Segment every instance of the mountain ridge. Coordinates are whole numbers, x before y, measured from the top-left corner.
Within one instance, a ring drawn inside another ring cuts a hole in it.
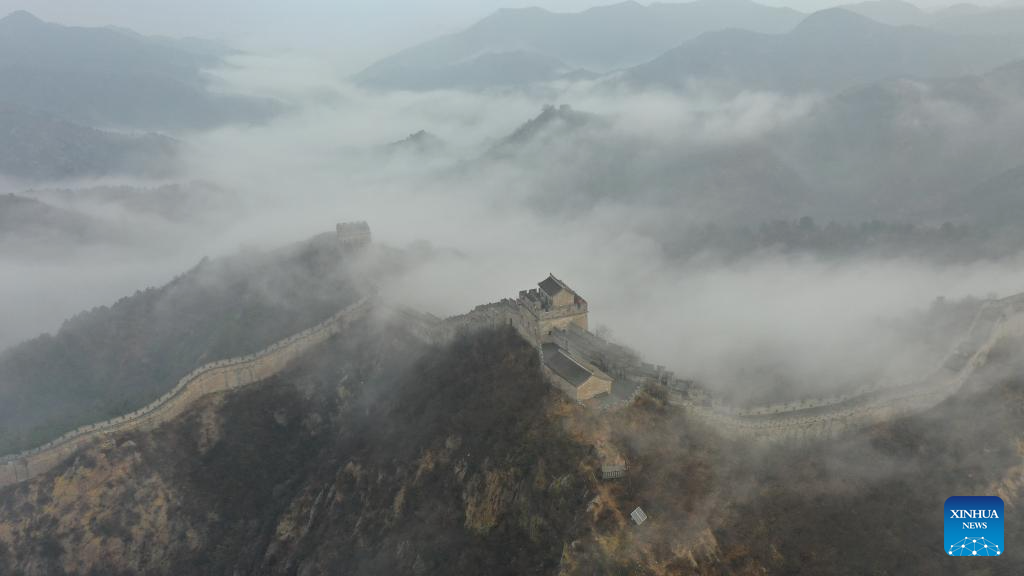
[[[623,80],[630,85],[681,88],[694,81],[719,83],[737,90],[770,90],[788,93],[806,91],[835,92],[892,77],[941,77],[980,73],[1024,56],[1024,48],[1008,48],[1005,43],[994,39],[951,36],[925,28],[888,26],[840,7],[816,12],[805,19],[789,33],[777,35],[758,34],[740,30],[711,32],[689,41],[649,62],[626,71]]]
[[[796,25],[803,15],[793,10],[767,7],[745,0],[738,0],[726,6],[714,0],[700,0],[681,4],[654,4],[646,6],[631,2],[595,7],[581,12],[559,13],[537,8],[509,9],[499,10],[466,29],[401,51],[374,63],[354,77],[357,82],[372,87],[418,89],[418,78],[444,72],[454,65],[491,53],[530,51],[564,63],[567,68],[605,72],[645,62],[686,40],[707,31],[730,27],[745,27],[766,31],[785,31]]]
[[[216,93],[210,90],[204,70],[221,64],[224,55],[166,39],[154,39],[121,29],[73,27],[43,21],[26,12],[16,12],[0,21],[0,103],[40,110],[70,121],[90,126],[113,127],[147,130],[198,128],[239,121],[259,121],[277,112],[281,105],[271,100]]]
[[[112,175],[129,175],[155,177],[166,177],[174,174],[181,142],[157,133],[121,134],[95,129],[64,120],[50,114],[28,108],[0,104],[0,174],[20,180],[31,181],[48,181]]]

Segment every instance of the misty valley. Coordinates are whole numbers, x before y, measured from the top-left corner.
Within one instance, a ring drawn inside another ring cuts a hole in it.
[[[990,0],[972,4],[893,0],[696,0],[665,3],[523,0],[253,4],[226,0],[142,5],[128,0],[64,5],[40,0],[0,0],[0,575],[701,575],[1006,575],[1024,573],[1024,186],[1024,3]]]

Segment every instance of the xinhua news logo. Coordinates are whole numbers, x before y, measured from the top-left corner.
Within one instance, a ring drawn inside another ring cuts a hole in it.
[[[993,496],[955,496],[947,499],[945,503],[944,537],[945,553],[949,556],[1002,556],[1004,549],[1004,504],[1001,498]]]

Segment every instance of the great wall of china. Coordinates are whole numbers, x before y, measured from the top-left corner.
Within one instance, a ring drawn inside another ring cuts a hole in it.
[[[50,470],[80,448],[98,439],[129,430],[150,430],[180,415],[199,399],[210,394],[232,390],[264,380],[278,373],[294,360],[341,331],[350,323],[371,309],[371,298],[363,298],[319,324],[271,345],[258,353],[211,363],[198,368],[178,381],[174,388],[148,405],[133,412],[102,422],[78,428],[46,444],[15,455],[0,458],[0,487],[29,480]]]
[[[688,414],[707,423],[726,435],[751,438],[764,442],[783,442],[831,438],[845,432],[930,408],[957,393],[986,362],[994,347],[1004,339],[1024,337],[1024,296],[1014,297],[985,303],[977,314],[967,334],[941,364],[918,381],[899,386],[883,388],[867,386],[850,394],[837,397],[738,410],[709,401],[691,398],[669,388],[669,403],[683,408]]]
[[[751,437],[774,442],[836,436],[844,431],[933,406],[958,390],[983,363],[994,346],[1006,336],[1024,337],[1024,295],[986,303],[978,313],[966,337],[941,367],[920,382],[896,388],[876,389],[867,387],[847,396],[738,410],[716,404],[705,391],[659,366],[643,363],[634,352],[572,326],[553,335],[565,348],[602,367],[615,378],[631,385],[626,395],[598,405],[599,409],[614,409],[629,403],[647,385],[667,388],[669,402],[727,435]],[[22,482],[43,475],[86,444],[129,430],[150,430],[180,415],[202,397],[257,383],[281,372],[287,365],[372,311],[385,310],[414,335],[427,342],[440,344],[448,341],[461,331],[506,325],[513,326],[535,347],[541,337],[521,318],[512,299],[480,306],[466,314],[445,319],[408,309],[383,306],[372,297],[365,297],[317,325],[276,343],[258,353],[208,364],[183,377],[173,389],[147,406],[126,415],[74,430],[44,445],[18,454],[0,458],[0,487]]]
[[[670,402],[683,407],[690,414],[712,425],[720,431],[736,436],[753,437],[766,442],[801,440],[833,437],[846,431],[892,419],[899,416],[928,409],[957,393],[986,362],[994,347],[1006,338],[1024,338],[1024,296],[1019,296],[988,302],[981,307],[964,338],[942,364],[919,381],[900,386],[887,388],[865,388],[851,395],[817,401],[756,408],[740,411],[693,401],[680,395],[670,395]]]
[[[619,408],[631,402],[644,387],[657,386],[666,390],[669,402],[728,436],[753,438],[765,442],[812,440],[832,437],[847,431],[932,407],[959,390],[986,360],[993,347],[1005,337],[1024,337],[1024,294],[984,303],[976,314],[966,334],[941,364],[917,381],[894,387],[865,386],[841,396],[740,409],[719,404],[704,390],[691,381],[678,378],[663,367],[642,362],[636,353],[574,326],[568,326],[549,335],[560,347],[590,362],[615,377],[617,385],[625,384],[622,394],[594,403],[596,408],[604,410]],[[506,324],[515,327],[525,339],[535,345],[539,336],[529,326],[525,329],[512,299],[479,306],[470,313],[448,319],[444,324],[445,337],[453,331]]]

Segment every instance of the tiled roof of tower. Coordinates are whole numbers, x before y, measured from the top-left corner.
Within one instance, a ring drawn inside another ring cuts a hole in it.
[[[550,296],[554,296],[563,290],[566,290],[572,292],[566,285],[552,275],[549,275],[549,277],[539,283],[539,287],[547,294]]]
[[[570,384],[575,387],[579,387],[592,377],[592,373],[567,355],[555,344],[547,343],[542,346],[544,361],[545,365],[559,376],[566,380]]]

